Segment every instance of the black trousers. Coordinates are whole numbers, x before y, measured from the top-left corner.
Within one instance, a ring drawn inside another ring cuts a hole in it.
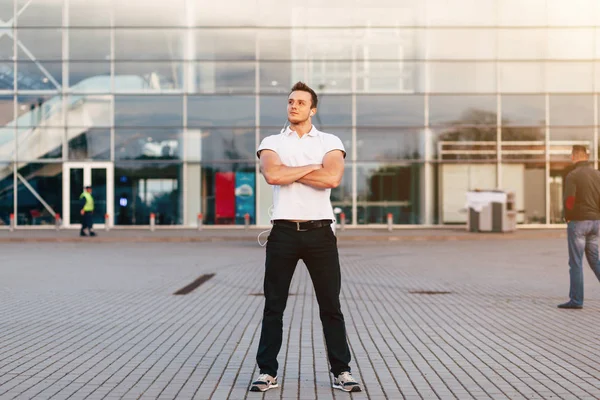
[[[345,323],[339,300],[341,285],[341,276],[336,237],[329,226],[305,231],[301,231],[274,225],[267,241],[264,285],[265,303],[260,340],[257,355],[257,362],[261,373],[277,376],[278,365],[277,358],[282,344],[283,326],[283,314],[286,306],[290,284],[298,261],[302,259],[306,265],[312,280],[320,310],[320,318],[322,322],[328,356],[332,373],[336,376],[345,371],[350,371],[349,364],[351,357],[346,335]]]
[[[92,230],[93,222],[93,212],[84,212],[83,216],[82,217],[82,224],[81,229],[82,233],[86,228],[88,228],[90,232]]]

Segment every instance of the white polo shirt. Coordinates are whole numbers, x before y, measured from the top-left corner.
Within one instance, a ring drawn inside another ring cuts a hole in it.
[[[285,166],[292,167],[305,166],[311,164],[321,164],[326,153],[335,150],[342,150],[346,156],[343,144],[337,136],[319,131],[313,126],[311,131],[300,137],[288,127],[285,131],[277,135],[269,136],[262,140],[257,152],[259,158],[261,150],[271,150],[277,153]],[[301,183],[295,182],[288,185],[273,185],[273,201],[274,209],[272,220],[282,219],[287,220],[335,220],[330,199],[331,189],[317,189]]]

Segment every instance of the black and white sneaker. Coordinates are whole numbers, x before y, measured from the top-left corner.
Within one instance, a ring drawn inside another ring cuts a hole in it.
[[[251,384],[250,391],[257,392],[264,392],[272,388],[278,388],[277,378],[267,374],[260,374],[257,379]]]
[[[361,387],[359,383],[353,378],[350,372],[346,371],[341,373],[341,374],[334,378],[333,388],[339,389],[346,392],[361,392]]]

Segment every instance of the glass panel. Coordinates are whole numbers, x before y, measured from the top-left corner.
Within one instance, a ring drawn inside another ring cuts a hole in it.
[[[389,62],[381,61],[359,61],[356,63],[357,69],[357,91],[367,93],[371,92],[380,93],[401,93],[424,92],[425,88],[424,83],[424,63],[420,62],[398,61]]]
[[[428,46],[427,59],[434,60],[494,60],[496,57],[496,29],[427,29],[428,41]]]
[[[0,61],[10,63],[14,58],[14,40],[6,34],[2,34],[0,37]]]
[[[549,92],[591,93],[594,89],[593,66],[593,62],[546,62],[547,84],[547,88]]]
[[[42,1],[20,0],[16,0],[18,13],[18,26],[25,27],[62,27],[62,9],[63,1]]]
[[[166,2],[161,1],[157,2],[144,0],[129,0],[125,1],[119,1],[113,2],[115,21],[115,26],[141,26],[145,27],[152,26],[158,26],[162,27],[169,26],[184,26],[186,10],[185,9],[186,0],[174,0]]]
[[[70,180],[70,219],[69,224],[82,224],[81,208],[82,210],[84,202],[80,197],[84,190],[84,168],[69,168]]]
[[[184,30],[166,29],[121,29],[115,29],[115,59],[127,61],[140,60],[164,61],[173,60],[182,60],[184,57]]]
[[[258,6],[261,2],[256,3],[254,2],[248,3],[235,0],[223,0],[216,2],[208,0],[200,0],[195,2],[194,8],[195,12],[195,22],[197,26],[250,26],[255,25],[257,21]]]
[[[21,91],[34,90],[57,90],[61,89],[62,81],[62,62],[50,62],[46,61],[42,62],[30,62],[20,61],[17,66],[18,70],[17,85],[17,89]]]
[[[202,162],[219,162],[235,160],[254,160],[256,156],[255,132],[254,128],[237,128],[231,129],[223,128],[219,129],[209,128],[201,129],[201,138],[199,142],[201,150],[202,158]]]
[[[14,211],[14,176],[12,172],[13,169],[12,164],[4,163],[0,165],[0,226],[6,226],[10,225],[10,216]]]
[[[425,30],[419,29],[402,29],[396,28],[392,29],[378,28],[354,28],[356,29],[345,31],[355,37],[356,57],[357,60],[412,60],[425,58],[427,49],[425,39],[427,34]],[[347,58],[345,54],[343,59],[347,59],[353,57],[351,55]],[[396,22],[390,25],[397,25]]]
[[[492,126],[478,125],[465,126],[457,125],[458,126],[436,129],[433,132],[434,142],[436,146],[434,152],[438,160],[497,160],[497,128]]]
[[[255,29],[248,29],[198,29],[195,34],[196,54],[195,58],[199,60],[226,60],[230,61],[245,60],[254,60],[256,57],[255,42],[256,44],[256,33]],[[206,10],[201,11],[206,12]]]
[[[68,139],[68,156],[69,160],[110,160],[110,129],[94,129],[73,127],[71,126],[67,129]]]
[[[212,96],[188,96],[188,126],[193,127],[209,127],[213,126],[218,127],[229,126],[244,127],[255,126],[255,96],[237,96],[216,95]],[[282,107],[285,113],[287,103],[283,103]]]
[[[424,158],[425,131],[420,129],[384,128],[359,128],[357,131],[357,159],[365,161],[376,161],[411,160],[409,159],[419,160]]]
[[[540,62],[498,62],[498,68],[500,93],[542,93],[546,91],[546,86],[544,80],[545,72],[544,67],[544,63]]]
[[[345,224],[351,224],[353,220],[352,211],[352,168],[351,163],[347,162],[346,161],[344,173],[342,180],[339,186],[331,190],[330,198],[332,207],[341,209],[341,212],[345,213]],[[341,215],[336,214],[337,223],[341,223]],[[349,154],[348,147],[345,147]]]
[[[549,100],[550,110],[550,125],[555,126],[571,126],[594,125],[594,99],[593,95],[550,95]]]
[[[320,60],[318,59],[337,60],[351,60],[353,56],[352,48],[356,37],[357,31],[349,29],[308,29],[296,28],[291,31],[292,58],[297,59]],[[373,46],[375,51],[375,46],[387,47],[386,45],[389,41],[382,38],[380,42],[373,40],[377,44]],[[388,48],[388,59],[392,59],[397,57],[397,51]],[[321,8],[320,12],[326,12],[327,8]],[[397,37],[396,42],[394,47],[399,48]],[[362,38],[361,42],[366,42],[367,38]],[[343,15],[339,14],[337,20]],[[366,47],[369,44],[364,43]]]
[[[498,60],[542,60],[546,58],[547,54],[547,29],[533,29],[497,29],[498,41]]]
[[[502,186],[503,190],[514,191],[516,199],[516,209],[519,213],[517,219],[517,223],[534,224],[542,224],[546,223],[545,212],[546,203],[545,199],[546,195],[545,182],[546,180],[544,163],[506,163],[502,164],[502,178],[503,182]]]
[[[357,95],[356,99],[357,103],[357,109],[356,124],[359,126],[423,126],[425,122],[424,111],[424,96],[418,95],[392,96],[394,95]]]
[[[592,26],[596,24],[595,15],[597,15],[595,5],[596,7],[597,1],[593,0],[578,0],[570,4],[568,4],[560,0],[547,0],[548,4],[548,25],[563,26],[567,25],[582,26]]]
[[[13,95],[2,95],[0,98],[0,126],[5,126],[14,121],[14,101]]]
[[[260,62],[260,89],[261,93],[284,93],[287,95],[293,85],[292,80],[292,63],[288,62]]]
[[[107,93],[111,92],[110,68],[110,63],[106,62],[69,62],[69,80],[71,92],[78,93]]]
[[[119,62],[115,63],[115,92],[139,92],[169,90],[181,90],[183,87],[183,72],[184,64],[181,62],[161,62],[155,61],[145,62],[140,61],[136,62]]]
[[[567,141],[574,141],[583,142],[578,144],[583,144],[588,146],[588,148],[592,147],[594,134],[594,127],[550,127],[550,140]],[[568,152],[564,154],[561,157],[567,160],[570,160],[570,152]]]
[[[17,126],[22,127],[53,126],[64,126],[62,98],[60,95],[49,94],[45,95],[17,96],[18,106],[18,113]]]
[[[112,127],[111,108],[111,96],[107,95],[91,96],[71,95],[67,97],[67,106],[68,110],[67,117],[67,126],[94,128],[101,127]]]
[[[503,0],[428,0],[426,4],[426,13],[428,25],[437,26],[492,26],[496,24],[496,18],[497,2],[502,2]]]
[[[150,213],[155,213],[155,225],[178,225],[182,223],[183,214],[182,183],[182,164],[146,163],[116,163],[115,168],[115,224],[120,225],[150,225]]]
[[[10,61],[0,61],[0,90],[14,90],[14,63]]]
[[[548,29],[548,58],[553,60],[570,59],[593,59],[595,51],[594,43],[595,33],[594,29],[590,28],[581,28],[577,29]],[[572,9],[577,7],[568,7]]]
[[[316,90],[321,93],[332,92],[330,93],[350,92],[352,87],[351,63],[343,61],[312,60],[308,62],[292,62],[292,82],[303,81]]]
[[[411,164],[393,165],[370,163],[357,165],[357,198],[358,224],[387,224],[387,214],[392,212],[393,224],[420,224],[420,180],[422,164]]]
[[[37,60],[41,61],[54,60],[62,60],[62,29],[40,29],[20,28],[18,32],[18,39],[21,45],[18,49],[18,60],[30,61]]]
[[[207,61],[194,64],[195,68],[194,72],[195,76],[195,88],[190,88],[190,92],[211,93],[238,93],[242,92],[251,93],[255,93],[255,82],[256,78],[255,69],[255,62],[213,62]]]
[[[39,159],[55,159],[62,158],[62,146],[65,133],[65,128],[59,127],[21,127],[17,129],[18,145],[18,152],[17,159],[20,161],[31,161]]]
[[[69,0],[69,26],[102,26],[106,27],[110,26],[110,17],[112,4],[112,0],[96,0],[92,1],[86,0]]]
[[[504,126],[544,126],[546,118],[545,115],[545,96],[541,95],[505,95],[501,96],[502,124]]]
[[[178,127],[183,126],[183,98],[180,96],[134,96],[115,96],[115,126],[144,127],[159,127],[163,126]]]
[[[244,217],[245,213],[250,214],[250,223],[255,224],[255,210],[256,176],[254,163],[224,163],[222,164],[203,164],[201,180],[202,203],[201,208],[204,212],[205,223],[209,225],[230,225],[234,224],[241,225],[245,224]]]
[[[0,96],[0,160],[11,160],[14,156],[15,144],[14,140],[15,134],[15,128],[13,100],[13,95],[8,96]]]
[[[14,5],[13,0],[5,0],[0,3],[0,19],[3,21],[11,21],[12,18],[13,20],[14,12]]]
[[[111,42],[109,29],[69,29],[69,59],[76,61],[93,61],[97,60],[104,61],[110,60],[111,53],[110,46]]]
[[[431,92],[444,93],[487,93],[496,92],[496,67],[494,62],[429,62],[430,86]]]
[[[107,173],[106,168],[91,168],[92,188],[92,192],[94,199],[94,204],[93,223],[98,224],[103,224],[107,209]]]
[[[20,225],[55,225],[55,214],[61,212],[62,208],[62,163],[30,163],[19,169],[19,173],[45,202],[51,209],[47,208],[21,180],[17,180],[17,198],[18,204],[16,221]]]
[[[454,125],[458,124],[481,125],[497,125],[496,102],[496,96],[475,95],[465,96],[440,96],[430,96],[430,125],[445,125],[449,124]]]
[[[181,151],[182,128],[166,128],[162,129],[142,128],[132,128],[128,129],[115,129],[115,158],[119,160],[172,160],[181,158]]]
[[[317,88],[318,102],[316,114],[312,118],[312,122],[321,130],[328,131],[329,128],[339,126],[352,126],[352,117],[351,113],[352,101],[352,96],[322,94]],[[261,96],[261,126],[271,126],[276,127],[280,125],[282,127],[287,115],[287,95],[269,95],[267,96]]]
[[[500,0],[497,2],[498,12],[498,24],[501,26],[545,26],[547,23],[546,0],[529,0],[525,1],[519,0]]]
[[[292,29],[264,29],[257,32],[259,47],[259,58],[262,60],[288,60],[292,58]]]
[[[506,161],[509,160],[512,162],[529,162],[533,160],[544,161],[546,152],[545,145],[545,127],[516,127],[503,127],[501,132],[502,138],[502,153],[501,158]]]

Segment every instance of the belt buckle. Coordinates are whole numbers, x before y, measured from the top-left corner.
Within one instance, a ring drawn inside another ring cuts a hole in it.
[[[300,229],[300,223],[302,222],[296,222],[297,230],[297,231],[301,232],[309,230],[307,229]]]

